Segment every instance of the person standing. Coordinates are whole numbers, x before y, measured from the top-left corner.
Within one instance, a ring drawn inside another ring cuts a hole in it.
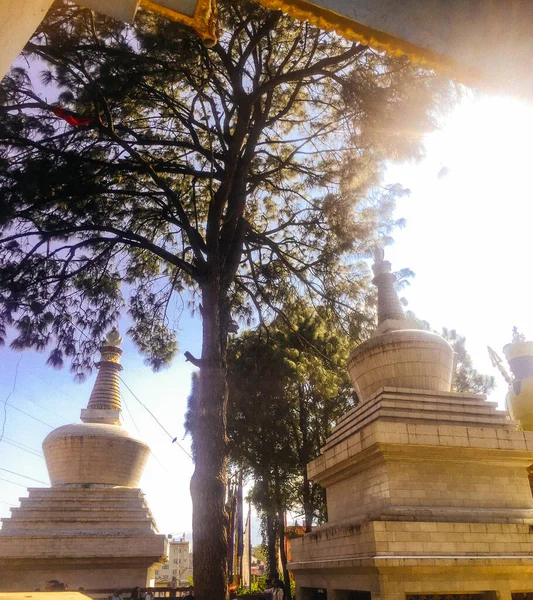
[[[130,600],[141,600],[141,591],[139,586],[137,586],[131,591],[130,596]]]
[[[283,600],[284,596],[284,592],[282,587],[280,585],[280,581],[277,579],[273,579],[272,581],[271,596],[272,600]]]
[[[189,586],[188,591],[188,593],[184,596],[183,596],[181,600],[194,600],[194,596],[193,593],[194,589],[193,586]]]

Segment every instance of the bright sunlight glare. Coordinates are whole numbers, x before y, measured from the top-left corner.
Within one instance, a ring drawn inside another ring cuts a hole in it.
[[[410,308],[420,317],[429,321],[434,329],[453,328],[467,337],[467,346],[479,371],[495,375],[499,386],[490,398],[503,406],[506,385],[491,365],[485,347],[490,345],[501,355],[502,346],[511,340],[511,329],[515,324],[529,339],[533,338],[532,302],[533,274],[531,269],[533,210],[531,178],[532,168],[533,106],[511,98],[483,96],[468,94],[447,119],[440,130],[428,136],[426,142],[426,157],[419,165],[407,164],[390,166],[387,173],[387,182],[399,182],[411,190],[411,196],[398,204],[397,215],[407,219],[407,227],[395,235],[396,244],[386,251],[396,269],[410,266],[418,276],[404,293]]]

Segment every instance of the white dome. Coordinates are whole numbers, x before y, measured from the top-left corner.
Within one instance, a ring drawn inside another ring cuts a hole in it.
[[[449,343],[439,335],[429,331],[403,329],[376,336],[364,342],[352,352],[348,361],[348,370],[357,394],[362,402],[370,398],[383,387],[405,388],[449,392],[452,384],[454,353]]]
[[[46,437],[43,443],[43,449],[52,486],[59,486],[73,484],[99,484],[137,488],[150,452],[149,447],[143,442],[133,437],[122,426],[98,423],[84,423],[67,425],[57,428]]]

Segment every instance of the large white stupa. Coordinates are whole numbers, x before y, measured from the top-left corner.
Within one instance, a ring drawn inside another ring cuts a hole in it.
[[[54,579],[67,584],[70,589],[106,589],[149,585],[155,569],[166,558],[166,538],[158,534],[155,522],[138,485],[151,450],[146,444],[132,436],[122,425],[119,380],[121,350],[119,346],[122,340],[114,328],[108,335],[101,349],[101,360],[97,364],[99,371],[87,408],[81,411],[82,423],[62,426],[51,432],[44,441],[43,448],[51,483],[51,488],[30,488],[28,498],[22,498],[20,507],[13,508],[11,517],[3,520],[0,536],[0,591],[28,591],[44,587],[46,581]]]

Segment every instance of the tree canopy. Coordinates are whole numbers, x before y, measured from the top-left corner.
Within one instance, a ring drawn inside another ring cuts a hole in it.
[[[453,389],[457,392],[465,392],[484,395],[492,391],[495,386],[495,380],[494,376],[483,374],[476,370],[473,364],[473,361],[466,347],[466,338],[457,333],[456,329],[451,329],[443,328],[442,335],[451,345],[456,354],[455,359],[455,369],[453,383]]]
[[[420,135],[434,122],[434,94],[441,82],[434,75],[414,69],[407,60],[390,58],[251,4],[222,5],[220,44],[208,51],[175,24],[141,12],[135,29],[58,2],[26,49],[26,57],[41,59],[28,69],[14,68],[0,88],[2,107],[0,174],[3,224],[1,286],[4,324],[17,328],[16,348],[55,346],[49,361],[58,366],[66,355],[78,374],[90,368],[93,349],[62,316],[71,314],[74,323],[96,341],[124,308],[123,282],[128,284],[126,302],[133,323],[129,333],[154,367],[167,365],[177,350],[174,329],[166,309],[173,293],[199,289],[209,273],[209,243],[219,251],[221,285],[229,294],[232,313],[249,316],[254,305],[278,305],[281,298],[305,285],[311,293],[341,302],[346,287],[357,285],[358,266],[346,258],[368,250],[376,234],[387,232],[394,224],[391,213],[397,188],[377,190],[381,161],[420,155]],[[52,105],[60,104],[97,120],[92,127],[72,127],[56,116]],[[44,102],[49,93],[55,102]]]
[[[337,420],[357,401],[346,368],[346,362],[354,341],[341,329],[332,326],[332,319],[322,307],[315,311],[301,302],[285,309],[284,318],[278,317],[266,327],[247,331],[230,343],[228,355],[228,383],[229,391],[228,434],[231,442],[230,461],[253,478],[252,498],[261,515],[267,551],[267,567],[271,576],[277,577],[277,548],[284,549],[285,511],[291,510],[303,513],[307,531],[311,531],[312,524],[326,521],[325,491],[307,478],[307,464],[318,455]],[[286,558],[282,554],[282,565],[286,571]],[[286,588],[290,584],[286,575]]]
[[[186,355],[200,369],[193,433],[196,463],[192,483],[196,598],[220,600],[227,594],[224,495],[226,460],[226,346],[232,319],[263,319],[283,303],[304,294],[340,317],[357,310],[357,292],[364,270],[358,259],[396,224],[391,213],[400,188],[378,186],[383,161],[421,156],[421,134],[434,126],[439,105],[450,89],[434,74],[414,66],[405,59],[383,55],[249,2],[220,2],[220,41],[209,50],[179,25],[140,10],[135,26],[119,23],[62,2],[55,4],[25,50],[24,58],[0,84],[0,335],[13,331],[12,347],[50,349],[49,362],[54,367],[68,362],[79,377],[91,370],[93,353],[106,329],[127,309],[132,322],[128,333],[155,369],[170,363],[178,348],[173,308],[182,301],[202,316],[202,356]]]

